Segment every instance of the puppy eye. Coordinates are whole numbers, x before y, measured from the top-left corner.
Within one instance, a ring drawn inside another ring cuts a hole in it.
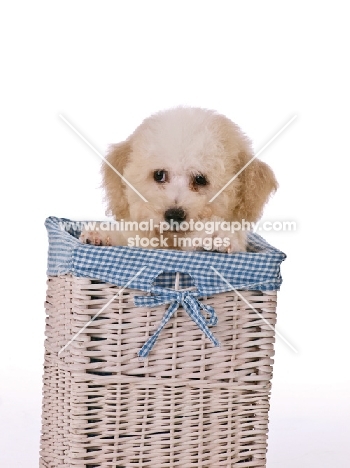
[[[153,176],[154,180],[159,183],[164,183],[168,181],[168,175],[167,171],[163,170],[156,170],[155,172],[154,170]]]
[[[201,174],[197,174],[194,178],[193,181],[195,185],[206,186],[208,182],[205,176]]]

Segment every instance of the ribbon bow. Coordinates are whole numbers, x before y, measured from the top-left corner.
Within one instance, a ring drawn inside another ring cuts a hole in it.
[[[215,346],[219,346],[219,342],[210,331],[208,326],[212,326],[217,324],[217,316],[213,307],[200,303],[197,298],[199,292],[189,291],[183,291],[169,290],[161,288],[154,288],[156,295],[150,296],[134,296],[134,304],[139,307],[152,307],[167,303],[171,303],[169,307],[162,319],[157,330],[142,347],[138,354],[142,358],[147,357],[159,336],[162,330],[173,315],[180,305],[184,308],[190,317],[213,343]],[[209,319],[207,319],[201,314],[201,309],[209,313]]]

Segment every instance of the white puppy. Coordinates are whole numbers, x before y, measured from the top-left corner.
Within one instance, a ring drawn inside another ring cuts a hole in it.
[[[102,169],[103,181],[109,213],[119,222],[111,230],[104,230],[97,226],[95,230],[82,232],[81,241],[98,245],[137,245],[145,247],[178,248],[185,250],[203,249],[230,252],[246,251],[246,231],[237,229],[240,222],[256,222],[261,216],[263,207],[269,196],[278,186],[271,169],[264,163],[256,159],[249,163],[254,156],[249,139],[244,135],[237,125],[224,116],[213,111],[199,108],[178,107],[158,113],[146,119],[126,141],[111,146],[107,158],[108,164],[104,163]],[[135,231],[125,230],[126,223],[133,221]],[[236,228],[235,233],[227,228],[233,221]],[[217,193],[232,179],[231,183],[216,197]]]

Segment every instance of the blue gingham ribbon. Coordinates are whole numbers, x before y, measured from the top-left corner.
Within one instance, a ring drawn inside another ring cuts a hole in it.
[[[157,295],[147,296],[134,296],[134,304],[139,307],[154,307],[162,304],[171,303],[163,317],[156,332],[151,336],[138,353],[139,357],[144,358],[148,356],[160,334],[163,329],[180,305],[184,308],[190,317],[198,326],[203,332],[212,342],[215,346],[219,346],[219,342],[210,331],[208,326],[213,326],[217,324],[217,316],[213,307],[200,303],[197,298],[200,293],[193,291],[179,291],[160,288],[154,288],[153,292]],[[201,309],[210,314],[208,319],[203,316]]]

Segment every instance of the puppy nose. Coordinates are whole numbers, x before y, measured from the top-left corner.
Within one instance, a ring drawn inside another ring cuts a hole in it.
[[[184,210],[181,208],[171,208],[167,210],[166,210],[164,214],[164,217],[167,222],[170,222],[172,219],[175,223],[176,222],[180,223],[186,219],[186,215]]]

